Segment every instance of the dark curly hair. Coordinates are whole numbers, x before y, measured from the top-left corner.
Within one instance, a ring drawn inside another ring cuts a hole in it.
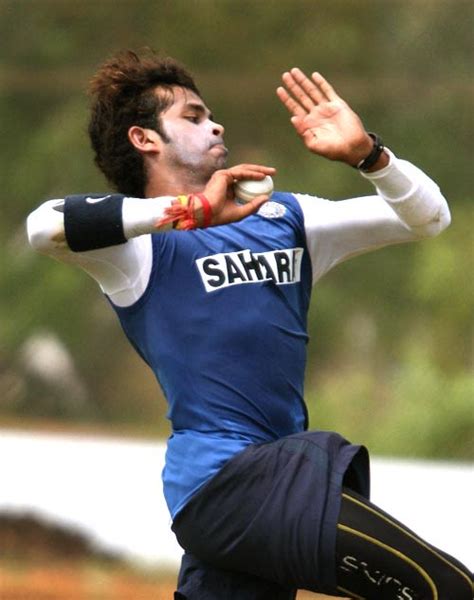
[[[91,81],[89,91],[92,100],[90,120],[88,130],[90,139],[95,155],[96,164],[116,190],[127,195],[141,197],[145,196],[146,175],[143,158],[130,142],[127,134],[130,127],[134,125],[155,130],[167,141],[160,119],[160,114],[173,103],[172,86],[179,86],[190,90],[201,96],[191,75],[176,61],[169,57],[161,58],[150,49],[143,49],[139,53],[129,50],[122,51],[102,64]],[[155,94],[156,87],[162,88],[165,93]]]

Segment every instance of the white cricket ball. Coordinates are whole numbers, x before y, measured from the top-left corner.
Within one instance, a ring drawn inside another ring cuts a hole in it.
[[[243,180],[237,181],[234,185],[234,192],[238,203],[244,204],[263,194],[270,195],[273,191],[274,187],[272,178],[269,176],[265,176],[265,178],[261,180]]]

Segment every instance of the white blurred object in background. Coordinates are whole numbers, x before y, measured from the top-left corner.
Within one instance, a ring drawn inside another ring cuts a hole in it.
[[[171,521],[162,495],[161,473],[164,463],[165,444],[161,442],[148,442],[90,436],[39,434],[0,429],[0,512],[33,513],[63,525],[71,525],[88,535],[100,548],[150,566],[176,569],[182,553],[170,529]],[[372,501],[415,531],[428,542],[451,554],[472,569],[474,565],[474,531],[470,515],[474,504],[474,465],[457,463],[374,458],[372,462]]]

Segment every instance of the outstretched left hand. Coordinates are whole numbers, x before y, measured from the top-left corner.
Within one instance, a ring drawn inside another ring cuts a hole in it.
[[[285,72],[282,77],[285,87],[277,88],[277,94],[292,116],[291,121],[306,146],[311,152],[332,160],[341,161],[352,165],[356,165],[370,154],[374,143],[366,131],[360,118],[341,97],[337,94],[332,86],[318,73],[313,73],[310,80],[299,68],[294,68],[289,72]]]

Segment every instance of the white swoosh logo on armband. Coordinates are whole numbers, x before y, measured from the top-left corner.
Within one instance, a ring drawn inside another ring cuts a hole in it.
[[[89,197],[86,198],[86,202],[90,204],[94,204],[102,201],[110,197],[110,195],[105,195],[107,196],[97,198],[93,198]]]

